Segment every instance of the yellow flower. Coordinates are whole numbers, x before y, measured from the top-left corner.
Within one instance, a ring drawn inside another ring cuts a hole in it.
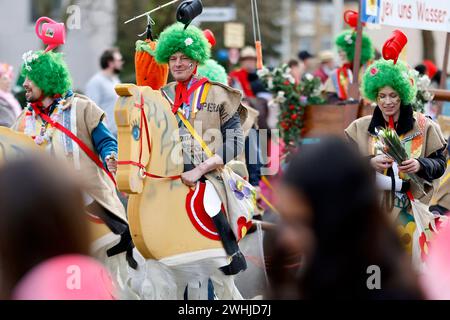
[[[399,235],[401,241],[407,252],[411,254],[412,252],[412,245],[413,235],[416,228],[416,225],[414,221],[409,221],[405,226],[399,225],[397,227],[397,231]]]

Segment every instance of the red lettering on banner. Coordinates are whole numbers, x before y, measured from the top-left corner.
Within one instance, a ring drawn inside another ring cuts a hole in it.
[[[447,11],[442,9],[432,8],[426,7],[426,4],[423,2],[416,2],[418,18],[419,21],[423,21],[431,23],[441,23],[445,22],[445,19],[447,15]]]
[[[409,19],[413,18],[412,17],[412,7],[411,5],[399,4],[398,9],[399,14],[399,18],[404,19],[404,18]]]
[[[381,21],[384,22],[385,18],[392,15],[393,6],[391,2],[389,1],[385,1],[382,10]]]

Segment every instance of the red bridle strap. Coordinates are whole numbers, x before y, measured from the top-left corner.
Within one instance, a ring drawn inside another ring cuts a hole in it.
[[[129,160],[130,161],[118,161],[118,165],[131,165],[141,168],[142,172],[145,177],[161,179],[168,179],[175,180],[180,178],[180,175],[170,176],[162,176],[156,175],[146,171],[145,167],[142,163],[143,141],[142,134],[144,126],[145,128],[146,137],[149,153],[151,153],[151,144],[147,120],[144,108],[144,98],[141,92],[140,94],[140,103],[135,103],[135,107],[139,108],[141,111],[141,115],[139,131],[139,146],[140,144],[139,158],[138,162]]]

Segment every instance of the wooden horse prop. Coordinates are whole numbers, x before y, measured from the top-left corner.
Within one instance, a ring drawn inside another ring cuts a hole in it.
[[[174,274],[177,288],[171,288],[177,292],[170,296],[162,296],[151,293],[146,298],[183,298],[184,290],[189,283],[200,282],[207,286],[208,279],[212,279],[215,285],[216,294],[220,295],[221,288],[223,298],[241,298],[235,287],[232,278],[224,275],[217,269],[227,264],[225,252],[212,220],[204,208],[204,198],[209,196],[205,183],[197,183],[197,187],[193,190],[184,185],[180,178],[184,168],[181,145],[176,117],[172,112],[169,103],[160,92],[147,87],[140,87],[130,84],[116,85],[116,91],[119,96],[115,108],[115,118],[118,129],[119,155],[119,166],[116,178],[119,189],[129,194],[128,209],[128,217],[132,238],[137,249],[142,256],[141,263],[150,262],[159,265],[160,269],[170,269],[169,273]],[[141,278],[134,282],[142,289],[142,281],[150,280],[131,269],[134,278]],[[137,269],[142,271],[146,266],[140,265]],[[151,281],[159,281],[154,277]]]
[[[9,161],[13,161],[18,158],[22,157],[26,155],[40,150],[34,142],[34,141],[24,134],[17,132],[5,127],[0,127],[0,165],[4,163]]]

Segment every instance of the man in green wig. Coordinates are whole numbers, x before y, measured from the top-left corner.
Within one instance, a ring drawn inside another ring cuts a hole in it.
[[[23,85],[28,104],[13,126],[14,130],[24,133],[33,139],[35,143],[60,159],[64,159],[80,178],[84,189],[86,210],[90,219],[98,223],[105,223],[113,233],[121,235],[120,243],[108,251],[109,256],[125,251],[131,266],[136,267],[136,263],[132,257],[132,244],[125,210],[117,195],[114,180],[114,175],[117,170],[117,141],[104,124],[105,113],[88,97],[72,92],[71,88],[72,82],[68,68],[60,53],[37,51],[29,51],[23,55],[22,75],[25,79]]]
[[[204,64],[210,57],[210,46],[202,31],[194,26],[185,27],[183,24],[177,23],[168,27],[160,34],[158,44],[155,50],[155,58],[158,63],[163,64],[167,63],[171,74],[175,81],[168,84],[162,88],[163,94],[170,103],[179,123],[183,154],[184,171],[181,178],[184,184],[191,187],[195,186],[199,181],[206,183],[206,193],[212,191],[217,194],[215,198],[220,199],[224,204],[226,198],[215,185],[218,174],[217,170],[226,163],[235,158],[243,151],[244,141],[241,123],[246,118],[246,110],[241,105],[241,93],[221,83],[196,76],[198,66]],[[216,209],[207,211],[215,226],[222,242],[224,248],[231,261],[229,265],[220,268],[226,274],[235,274],[246,269],[246,261],[238,246],[236,237],[220,205],[211,205]],[[200,143],[197,142],[181,118],[191,125],[204,140],[211,150],[213,155],[208,158]],[[243,236],[247,230],[242,226]]]

